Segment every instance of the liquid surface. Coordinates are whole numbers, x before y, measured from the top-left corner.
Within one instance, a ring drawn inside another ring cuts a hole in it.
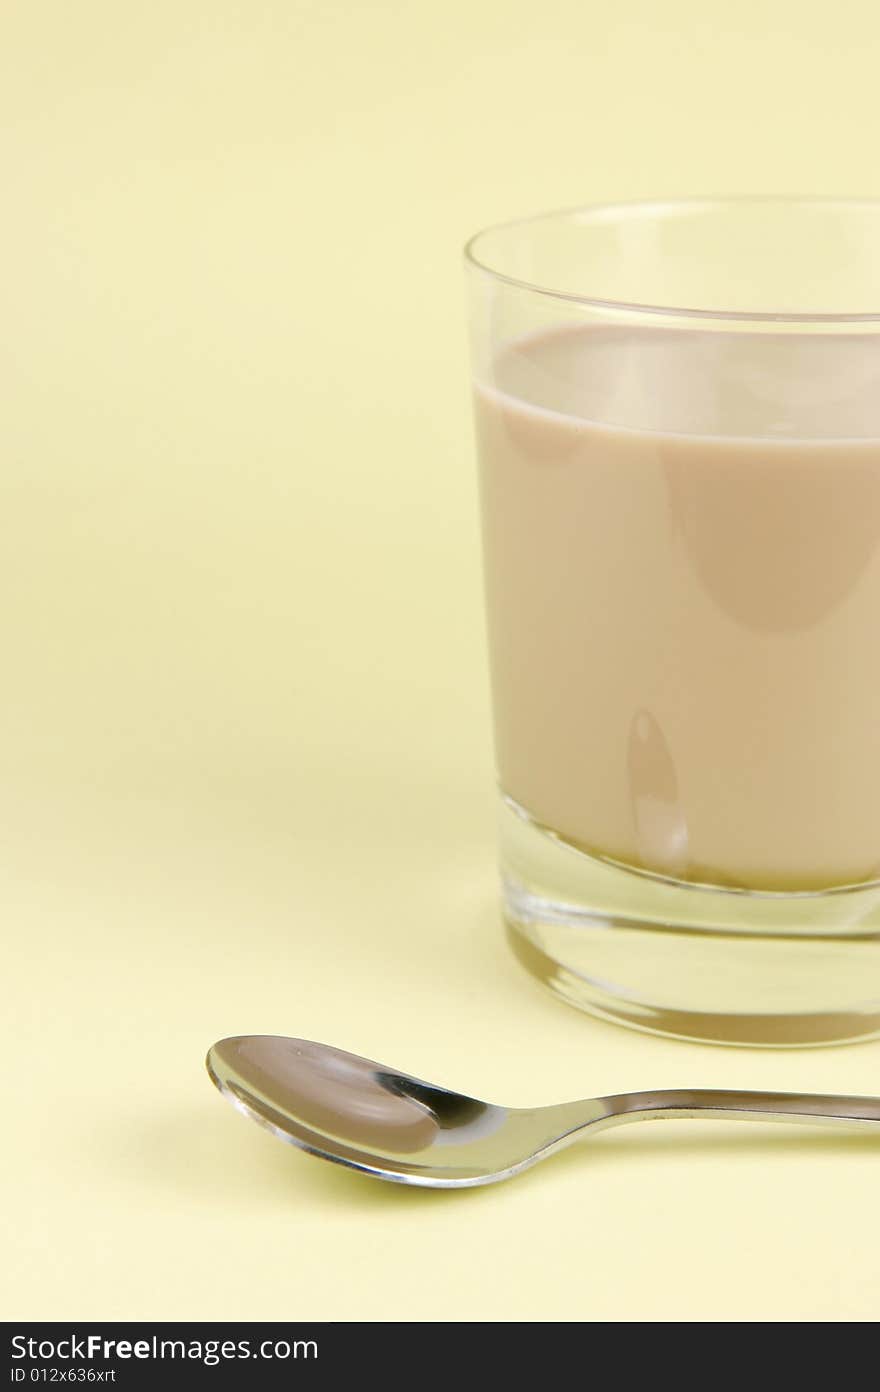
[[[483,499],[485,561],[498,765],[503,789],[539,822],[594,853],[674,878],[743,888],[809,890],[871,880],[880,869],[880,337],[565,328],[516,340],[495,359],[491,382],[477,383],[476,402]]]

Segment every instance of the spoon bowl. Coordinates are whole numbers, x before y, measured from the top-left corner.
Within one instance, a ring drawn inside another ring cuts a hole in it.
[[[697,1090],[629,1093],[534,1108],[507,1108],[452,1091],[328,1045],[282,1036],[250,1035],[225,1038],[211,1047],[205,1064],[214,1083],[234,1107],[281,1139],[313,1155],[388,1181],[437,1188],[471,1187],[510,1178],[583,1134],[637,1119],[684,1117],[780,1122],[874,1128],[880,1139],[880,1098]]]
[[[434,1187],[462,1187],[504,1178],[534,1160],[536,1132],[525,1120],[531,1113],[485,1103],[327,1045],[276,1036],[242,1036],[221,1040],[210,1049],[206,1063],[212,1080],[232,1105],[285,1141],[315,1155],[384,1179]]]

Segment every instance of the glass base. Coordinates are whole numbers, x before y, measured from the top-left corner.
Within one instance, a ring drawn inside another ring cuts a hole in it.
[[[571,1004],[612,1022],[683,1039],[747,1046],[816,1046],[880,1036],[880,882],[813,893],[761,893],[685,883],[634,870],[584,853],[537,824],[516,804],[502,795],[500,813],[504,910],[513,949],[527,968]]]

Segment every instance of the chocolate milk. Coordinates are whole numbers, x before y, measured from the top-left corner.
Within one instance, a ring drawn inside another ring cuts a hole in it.
[[[880,337],[858,334],[587,328],[578,325],[511,341],[476,390],[491,661],[498,767],[502,790],[541,825],[588,852],[673,878],[740,888],[805,891],[860,882],[880,876]]]

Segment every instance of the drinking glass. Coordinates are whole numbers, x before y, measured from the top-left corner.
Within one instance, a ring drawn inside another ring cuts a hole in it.
[[[759,197],[585,207],[488,229],[466,247],[499,803],[503,908],[513,947],[527,966],[570,1002],[613,1021],[687,1038],[744,1044],[821,1044],[880,1033],[880,202]]]

